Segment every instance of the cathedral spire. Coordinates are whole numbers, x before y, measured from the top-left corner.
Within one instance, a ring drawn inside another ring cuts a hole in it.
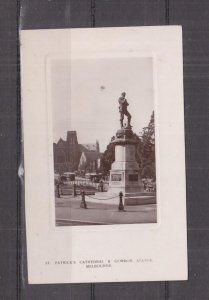
[[[99,142],[100,141],[96,140],[96,150],[99,154],[100,153],[100,149]]]

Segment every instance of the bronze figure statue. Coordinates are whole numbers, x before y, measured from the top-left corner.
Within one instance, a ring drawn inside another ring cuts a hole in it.
[[[123,125],[124,115],[128,116],[127,117],[128,122],[127,127],[131,127],[130,120],[131,122],[131,114],[128,112],[127,107],[129,104],[126,99],[126,97],[125,99],[126,93],[124,92],[120,95],[122,96],[118,99],[119,105],[120,120],[121,128],[123,128]]]

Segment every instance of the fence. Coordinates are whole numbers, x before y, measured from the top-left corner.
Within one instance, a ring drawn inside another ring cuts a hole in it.
[[[108,190],[108,182],[103,182],[102,187],[100,183],[93,182],[88,180],[75,180],[73,181],[69,181],[65,183],[61,184],[59,184],[59,191],[61,195],[68,195],[73,194],[75,189],[76,189],[76,193],[79,194],[81,190],[87,190],[85,191],[90,192],[94,193],[97,191],[104,191],[104,192]]]
[[[92,197],[88,195],[88,197],[93,199],[101,201],[105,200],[109,200],[119,198],[118,210],[120,211],[124,211],[123,197],[123,193],[121,192],[120,191],[119,195],[111,197],[105,198]],[[81,191],[81,201],[80,208],[88,209],[87,208],[86,197],[86,195],[85,191]]]

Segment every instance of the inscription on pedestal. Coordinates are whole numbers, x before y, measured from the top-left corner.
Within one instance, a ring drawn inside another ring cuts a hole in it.
[[[138,181],[138,174],[129,174],[129,181],[133,181],[131,182],[135,181]]]
[[[122,174],[112,174],[111,177],[111,181],[118,181],[116,182],[121,181],[122,181]]]

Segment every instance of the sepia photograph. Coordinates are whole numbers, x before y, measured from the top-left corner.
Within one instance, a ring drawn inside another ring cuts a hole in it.
[[[186,200],[185,165],[182,34],[180,26],[161,26],[159,27],[139,27],[39,30],[22,30],[21,35],[21,68],[24,150],[24,179],[28,276],[29,283],[63,283],[186,280],[187,276]]]
[[[157,223],[157,218],[155,148],[155,123],[153,77],[153,57],[129,57],[117,57],[82,59],[59,59],[53,58],[49,60],[49,66],[51,82],[50,91],[52,105],[54,176],[55,208],[56,226],[105,225],[143,223]]]

